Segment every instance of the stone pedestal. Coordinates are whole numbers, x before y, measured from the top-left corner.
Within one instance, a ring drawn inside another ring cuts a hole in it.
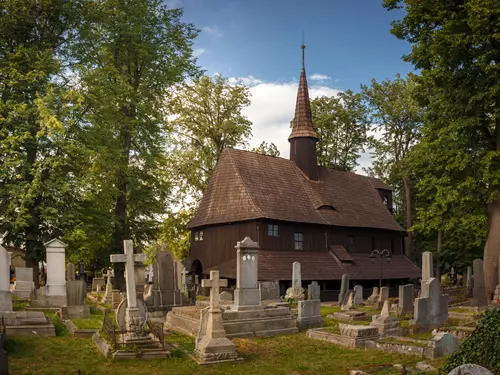
[[[66,268],[66,275],[67,281],[71,281],[75,280],[75,266],[73,263],[69,262],[68,261]]]
[[[84,281],[80,280],[72,280],[67,282],[66,301],[65,305],[61,307],[61,319],[81,318],[85,318],[90,316],[90,307],[86,305],[86,285]]]
[[[45,293],[48,297],[52,296],[57,297],[66,295],[65,260],[65,251],[68,246],[58,239],[54,239],[44,244],[46,251],[47,275],[47,282],[45,286]]]
[[[439,280],[432,278],[423,283],[422,296],[421,298],[416,298],[414,306],[414,318],[413,323],[417,329],[430,329],[439,327],[448,321],[448,295],[442,295],[441,293]]]
[[[234,303],[231,309],[235,310],[244,309],[253,306],[260,306],[260,294],[258,284],[258,244],[254,242],[247,236],[243,241],[237,243],[236,247],[237,251],[237,286],[234,292]]]

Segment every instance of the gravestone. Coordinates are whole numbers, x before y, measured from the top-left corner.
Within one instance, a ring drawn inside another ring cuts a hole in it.
[[[320,312],[320,307],[321,303],[319,299],[315,299],[313,300],[306,300],[298,301],[298,316],[297,320],[298,326],[302,329],[304,329],[323,326],[322,318]]]
[[[105,284],[106,282],[104,277],[94,277],[92,280],[92,291],[97,292],[98,292],[102,291],[105,286]]]
[[[320,287],[317,281],[312,281],[311,284],[308,285],[308,299],[313,300],[320,300]]]
[[[11,254],[0,244],[0,311],[7,312],[13,311],[12,299],[12,295],[10,289],[10,274]],[[0,350],[2,350],[1,346]]]
[[[263,282],[259,282],[260,298],[261,301],[281,301],[280,296],[280,288],[279,281],[265,281]]]
[[[399,286],[399,291],[398,310],[400,314],[411,314],[413,311],[414,288],[413,284],[408,284]]]
[[[459,344],[457,338],[449,332],[440,332],[435,335],[432,339],[434,346],[436,350],[436,356],[442,357],[443,356],[448,356],[458,351],[459,349]]]
[[[106,278],[106,284],[105,293],[102,299],[102,303],[107,304],[112,304],[113,284],[112,286],[113,270],[112,268],[108,268],[106,273],[104,275]]]
[[[30,300],[30,307],[37,307],[59,308],[66,303],[66,270],[65,253],[67,245],[58,239],[54,239],[44,244],[46,251],[47,277],[46,285],[40,288],[36,292],[36,298]]]
[[[305,298],[304,291],[302,287],[301,272],[301,266],[299,262],[295,261],[292,266],[292,287],[287,289],[285,299],[303,300]]]
[[[372,316],[372,322],[369,324],[376,327],[380,336],[402,336],[402,331],[400,322],[397,318],[390,316],[390,307],[389,309],[390,301],[386,300],[383,305],[382,310],[380,315],[376,315]]]
[[[86,281],[85,268],[84,262],[82,261],[81,260],[78,264],[78,275],[80,280]]]
[[[68,262],[66,266],[66,277],[67,281],[71,281],[75,280],[75,266],[73,263],[69,262]]]
[[[125,263],[126,299],[121,302],[118,309],[119,311],[121,306],[125,310],[124,325],[127,332],[123,336],[124,341],[130,343],[139,340],[143,340],[149,337],[142,329],[145,323],[145,316],[142,315],[138,304],[136,291],[134,263],[139,262],[144,262],[146,258],[145,254],[134,254],[133,248],[133,244],[131,240],[124,240],[124,254],[114,254],[110,255],[111,263]],[[118,318],[118,311],[117,312],[117,320]]]
[[[210,280],[202,279],[202,286],[206,288],[210,288],[210,308],[202,310],[200,317],[200,328],[195,343],[194,355],[200,363],[214,363],[237,359],[237,355],[235,346],[226,336],[221,313],[219,297],[219,288],[227,286],[227,280],[219,278],[219,271],[210,271]],[[250,277],[252,272],[250,264],[250,270],[242,270],[248,278]],[[242,297],[243,302],[247,296],[243,292],[238,298]],[[251,244],[247,241],[243,246]],[[245,251],[242,256],[249,255]],[[239,285],[243,287],[248,284]],[[250,271],[250,276],[246,271]],[[238,250],[242,249],[241,245]]]
[[[378,287],[373,287],[372,294],[368,297],[367,302],[367,304],[371,305],[375,305],[377,303],[379,296],[379,292]]]
[[[380,291],[376,305],[377,310],[382,308],[384,303],[389,297],[389,287],[382,287],[381,286]]]
[[[153,279],[153,285],[151,293],[151,296],[146,299],[145,302],[149,309],[155,311],[161,311],[162,314],[172,309],[172,307],[182,305],[181,291],[178,287],[175,275],[174,266],[175,268],[175,260],[173,254],[163,246],[164,250],[160,251],[156,254],[156,261],[153,265],[153,270],[154,274]]]
[[[33,279],[33,268],[17,267],[15,269],[15,275],[16,279],[14,283],[13,295],[19,298],[25,299],[29,298],[34,291],[35,287]]]
[[[433,277],[422,283],[422,290],[421,297],[415,299],[414,308],[414,317],[413,324],[419,329],[427,329],[440,327],[448,321],[448,295],[441,295],[441,287],[439,281]]]
[[[134,265],[134,275],[136,286],[136,293],[137,299],[143,301],[144,299],[144,295],[146,283],[145,276],[146,278],[146,270],[145,265],[141,262],[135,262]],[[136,253],[139,254],[141,253]]]
[[[359,285],[355,285],[357,286],[354,286],[354,294],[355,292],[354,300],[354,304],[356,305],[360,305],[364,304],[363,295],[363,287]]]
[[[345,298],[346,294],[348,290],[349,284],[349,277],[346,273],[342,275],[341,286],[338,301],[338,305],[341,306]]]
[[[486,289],[485,285],[484,274],[483,260],[479,259],[475,259],[473,262],[474,282],[472,307],[486,307],[488,304],[486,293]]]
[[[466,276],[466,280],[467,298],[471,298],[473,295],[473,278],[472,267],[470,266],[467,267]]]
[[[341,306],[341,310],[344,311],[348,311],[353,310],[355,306],[354,299],[354,292],[348,292],[348,293],[346,296],[347,301]]]
[[[433,256],[432,252],[423,252],[422,255],[422,283],[434,277]]]
[[[153,265],[150,264],[146,269],[146,277],[148,285],[153,283],[154,271]]]
[[[487,369],[479,365],[473,364],[464,364],[457,367],[456,367],[447,374],[450,375],[492,375],[494,374]]]
[[[66,304],[61,307],[61,318],[64,319],[81,318],[90,317],[90,307],[86,303],[86,285],[85,281],[79,280],[71,280],[66,282]]]
[[[233,301],[233,297],[231,293],[226,291],[222,291],[224,292],[221,292],[219,297],[220,301],[225,302],[223,303],[228,303]]]
[[[236,273],[237,279],[236,288],[234,291],[234,302],[231,310],[238,310],[252,308],[260,305],[260,293],[258,283],[258,244],[252,241],[250,237],[245,237],[244,241],[238,241],[235,247],[237,250],[237,268]]]

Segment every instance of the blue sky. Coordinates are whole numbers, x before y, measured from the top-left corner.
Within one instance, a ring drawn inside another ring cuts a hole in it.
[[[397,72],[405,76],[413,67],[401,59],[402,55],[409,52],[410,46],[389,33],[391,20],[402,17],[402,11],[388,11],[382,7],[382,0],[311,0],[307,1],[291,0],[166,0],[167,4],[184,7],[184,21],[193,23],[202,31],[195,43],[195,51],[198,56],[198,62],[210,75],[220,73],[227,77],[237,78],[251,87],[252,105],[245,113],[254,124],[254,136],[249,146],[257,145],[263,140],[276,142],[284,157],[288,157],[288,144],[289,122],[293,116],[297,83],[301,67],[301,54],[302,34],[305,33],[306,55],[306,68],[312,97],[320,95],[333,95],[339,91],[350,89],[358,91],[361,84],[368,84],[372,78],[379,80],[393,77]]]

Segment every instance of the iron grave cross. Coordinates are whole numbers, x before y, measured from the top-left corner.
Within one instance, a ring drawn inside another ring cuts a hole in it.
[[[134,262],[143,262],[147,259],[145,254],[133,254],[133,242],[130,240],[124,240],[124,254],[114,254],[110,255],[110,259],[111,263],[125,263],[126,295],[127,293],[128,308],[137,308],[136,285],[135,281],[134,266]]]
[[[202,287],[206,287],[210,288],[210,302],[211,310],[219,309],[220,305],[220,301],[219,290],[220,287],[227,287],[228,284],[227,279],[219,279],[219,271],[210,271],[210,279],[202,279]]]

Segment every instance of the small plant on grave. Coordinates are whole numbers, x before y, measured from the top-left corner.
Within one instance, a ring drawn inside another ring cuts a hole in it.
[[[451,355],[444,366],[439,370],[439,374],[443,375],[448,373],[453,369],[463,364],[471,363],[483,366],[496,375],[500,375],[500,342],[499,338],[500,326],[500,308],[486,310],[482,319],[478,323],[476,329],[462,343],[458,352]]]

